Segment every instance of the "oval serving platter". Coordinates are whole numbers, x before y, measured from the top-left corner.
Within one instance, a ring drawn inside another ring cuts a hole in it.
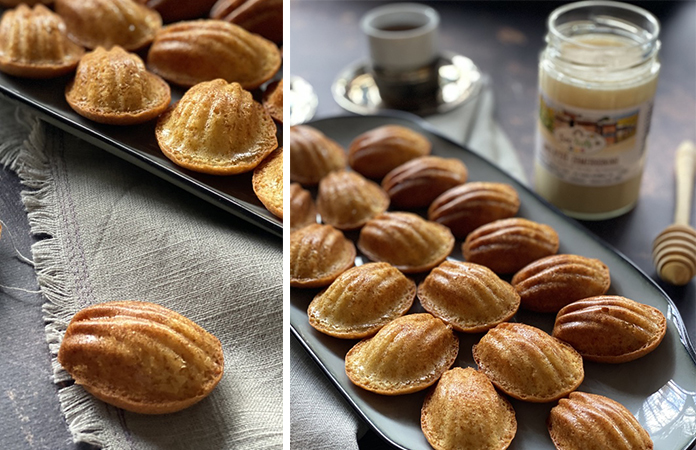
[[[345,147],[359,134],[382,125],[397,124],[411,128],[427,136],[433,144],[433,155],[461,159],[468,167],[471,181],[492,181],[511,184],[519,193],[521,204],[518,216],[550,225],[557,230],[561,241],[559,253],[572,253],[602,260],[610,269],[612,286],[608,294],[621,295],[657,308],[666,316],[668,323],[667,334],[658,348],[643,358],[623,364],[604,364],[585,362],[585,378],[579,390],[604,395],[623,404],[634,414],[653,439],[655,449],[686,450],[696,443],[696,356],[678,311],[666,294],[647,276],[623,256],[571,219],[565,216],[519,182],[483,158],[440,135],[423,121],[416,121],[409,115],[381,115],[326,118],[309,123]],[[290,289],[290,315],[291,331],[357,413],[384,439],[397,449],[422,450],[432,449],[420,430],[420,410],[427,391],[396,397],[381,396],[358,388],[349,381],[344,371],[344,355],[358,341],[337,339],[319,333],[309,325],[306,312],[309,303],[319,290]],[[546,419],[555,402],[547,404],[531,404],[511,399],[518,422],[518,432],[509,448],[515,450],[532,450],[554,449],[546,428]],[[460,350],[455,366],[476,367],[470,349],[484,334],[468,335],[460,333]],[[529,324],[551,332],[555,315],[519,311],[512,320]],[[462,259],[461,253],[455,250],[450,259]],[[410,312],[423,311],[417,301]],[[358,254],[356,266],[368,261]],[[345,235],[356,240],[359,233],[353,232]],[[455,249],[462,243],[458,239]]]

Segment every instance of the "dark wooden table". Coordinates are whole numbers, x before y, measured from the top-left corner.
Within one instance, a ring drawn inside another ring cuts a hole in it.
[[[683,287],[673,287],[659,280],[651,262],[651,243],[655,236],[672,221],[674,202],[673,160],[675,151],[680,142],[686,139],[696,140],[696,1],[673,2],[661,1],[656,2],[632,2],[654,13],[662,24],[660,58],[662,65],[648,145],[648,154],[639,203],[633,211],[617,219],[582,223],[588,228],[620,251],[657,282],[673,300],[685,321],[691,341],[696,343],[696,280]],[[440,48],[469,56],[492,79],[496,101],[496,117],[518,152],[529,180],[533,179],[534,136],[537,99],[537,69],[539,53],[544,45],[545,21],[549,13],[564,2],[545,1],[505,2],[468,1],[448,2],[431,2],[441,15]],[[330,87],[337,74],[348,65],[367,56],[367,40],[359,31],[358,22],[365,12],[381,3],[372,1],[337,1],[291,0],[290,70],[293,75],[301,76],[313,85],[319,99],[316,117],[324,117],[346,113],[333,100]],[[368,434],[361,442],[361,448],[384,448],[374,435]],[[696,218],[696,213],[692,212],[692,224]]]

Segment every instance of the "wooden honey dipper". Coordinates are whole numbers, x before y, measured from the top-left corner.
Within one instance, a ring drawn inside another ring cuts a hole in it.
[[[694,180],[694,172],[696,165],[696,148],[692,141],[684,141],[677,150],[675,161],[676,187],[676,203],[674,223],[661,232],[654,241],[652,254],[654,264],[661,279],[671,284],[681,286],[689,282],[696,274],[696,230],[689,226]]]

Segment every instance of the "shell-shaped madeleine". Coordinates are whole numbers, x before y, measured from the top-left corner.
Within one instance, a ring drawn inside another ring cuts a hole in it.
[[[458,353],[459,341],[450,327],[428,313],[407,315],[391,321],[372,337],[359,342],[346,354],[345,365],[348,378],[356,385],[373,392],[385,395],[400,395],[422,390],[435,383],[440,377],[455,361]]]
[[[368,131],[356,137],[350,144],[348,157],[351,168],[368,178],[380,179],[397,167],[417,157],[426,156],[431,153],[432,145],[426,137],[419,133],[406,127],[395,125],[386,125]]]
[[[428,210],[428,219],[442,224],[450,228],[456,238],[464,238],[471,232],[481,226],[497,220],[513,217],[518,211],[520,203],[519,196],[513,187],[507,184],[487,182],[471,182],[454,187],[444,192],[433,201]]]
[[[313,200],[309,191],[303,189],[299,183],[291,183],[290,196],[290,223],[291,231],[295,231],[303,227],[317,222],[317,211]]]
[[[290,244],[290,285],[294,287],[310,288],[328,286],[342,273],[354,265],[356,254],[355,246],[351,241],[345,238],[342,232],[329,225],[311,224],[291,233]]]
[[[279,147],[264,159],[254,170],[252,178],[252,187],[258,198],[269,211],[276,216],[283,219],[283,148]]]
[[[435,156],[423,156],[409,161],[399,166],[388,173],[382,181],[382,186],[390,196],[392,205],[398,208],[411,209],[429,206],[435,198],[444,192],[467,181],[468,171],[463,162],[457,159],[447,159]]]
[[[416,289],[415,283],[388,263],[368,263],[345,271],[324,291],[315,297],[308,307],[308,316],[310,325],[322,333],[339,338],[352,339],[361,339],[372,335],[389,322],[405,314],[411,306],[415,297]]]
[[[259,103],[253,100],[251,93],[245,90],[237,83],[228,83],[223,79],[198,84],[186,92],[179,102],[172,106],[159,118],[156,129],[157,141],[164,154],[175,163],[190,170],[219,175],[232,175],[252,170],[269,154],[277,148],[276,127],[271,117]]]
[[[361,252],[374,261],[382,261],[390,263],[405,273],[415,273],[427,271],[444,261],[451,252],[454,246],[454,238],[447,228],[436,223],[427,221],[412,213],[396,212],[382,214],[367,222],[360,232],[359,239],[357,245]]]
[[[389,197],[378,184],[368,180],[356,172],[341,170],[331,172],[320,181],[317,199],[317,207],[323,221],[339,229],[350,230],[359,228],[372,218],[386,211],[389,205]]]
[[[117,45],[127,50],[138,50],[151,42],[162,25],[162,19],[157,12],[132,0],[55,0],[56,11],[65,21],[69,37],[75,42],[89,49],[94,49],[100,46],[107,49]]]
[[[630,361],[642,357],[655,349],[665,336],[667,325],[665,316],[656,308],[619,296],[597,296],[571,303],[559,311],[554,325],[553,336],[570,344],[587,360],[609,363],[618,363]]]
[[[210,11],[211,18],[222,20],[238,25],[252,33],[258,34],[274,42],[279,43],[283,41],[283,4],[282,0],[218,0]]]
[[[64,22],[60,17],[41,4],[37,4],[33,9],[24,4],[20,4],[16,9],[5,11],[0,20],[0,71],[16,76],[32,78],[51,78],[66,74],[73,70],[77,65],[84,52],[83,48],[72,42],[67,36]]]
[[[516,273],[512,280],[512,284],[520,295],[522,307],[536,312],[557,312],[566,305],[580,299],[601,295],[606,293],[610,286],[611,281],[608,267],[598,259],[587,258],[579,255],[563,254],[549,256],[535,261]]]
[[[580,392],[572,392],[569,397],[559,401],[558,405],[552,408],[547,423],[551,438],[557,450],[653,450],[653,443],[649,435],[629,410],[619,403],[604,396]]]
[[[182,86],[192,86],[202,82],[221,78],[229,82],[237,82],[245,89],[251,90],[256,88],[273,77],[281,66],[281,54],[275,44],[238,26],[223,21],[211,20],[197,20],[199,21],[180,22],[164,27],[156,36],[149,51],[147,61],[149,69],[169,81]]]
[[[175,412],[190,406],[206,397],[221,379],[224,365],[222,347],[218,339],[190,320],[175,312],[153,303],[130,301],[120,301],[97,304],[79,311],[69,323],[58,353],[58,361],[71,375],[75,381],[96,397],[108,403],[130,411],[147,414],[159,414]]]
[[[511,285],[502,280],[493,272],[484,266],[458,261],[445,261],[430,272],[418,288],[418,297],[424,309],[452,326],[455,330],[470,333],[483,332],[512,317],[519,310],[520,298]]]
[[[517,431],[517,423],[514,410],[509,401],[499,394],[486,375],[471,368],[455,367],[444,373],[433,390],[426,396],[421,412],[421,427],[428,442],[437,450],[465,449],[470,450],[503,450],[508,448]]]
[[[304,125],[298,125],[290,128],[290,168],[291,180],[306,186],[317,185],[322,178],[332,171],[346,168],[346,154],[341,146],[318,130],[310,126]]]
[[[514,273],[536,260],[557,253],[559,246],[559,240],[558,235],[552,227],[525,219],[519,218],[509,218],[495,221],[480,227],[469,234],[462,246],[463,255],[467,261],[483,265],[498,273]]]
[[[473,346],[473,357],[480,368],[500,390],[517,399],[532,402],[551,402],[567,395],[578,387],[584,379],[583,357],[569,345],[551,336],[539,329],[525,324],[505,322],[488,331],[477,345]]]
[[[130,125],[146,122],[155,118],[167,108],[171,100],[170,89],[167,83],[159,77],[147,71],[143,62],[136,54],[130,53],[115,45],[108,51],[100,47],[82,57],[77,69],[75,78],[67,85],[65,93],[67,102],[78,114],[97,122],[118,125]]]
[[[280,80],[269,85],[264,93],[263,104],[271,116],[277,121],[281,123],[283,122],[283,79]]]

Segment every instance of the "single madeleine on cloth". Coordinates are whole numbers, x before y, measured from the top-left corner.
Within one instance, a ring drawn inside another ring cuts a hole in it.
[[[34,78],[52,78],[66,74],[74,70],[84,53],[84,49],[70,40],[67,35],[65,24],[62,18],[40,3],[30,9],[26,4],[22,3],[16,8],[4,12],[0,21],[0,71],[19,77]]]
[[[264,107],[253,99],[251,93],[245,90],[237,83],[228,83],[224,80],[218,79],[208,82],[201,83],[188,90],[180,100],[161,115],[156,126],[156,137],[162,152],[177,165],[194,171],[217,175],[231,175],[251,171],[268,155],[278,147],[275,124]]]
[[[114,125],[132,125],[146,122],[157,117],[169,106],[171,95],[169,85],[158,76],[148,72],[142,60],[135,53],[130,53],[117,45],[108,50],[99,47],[82,58],[78,66],[75,77],[66,87],[65,96],[68,103],[78,114],[96,122]]]
[[[224,365],[222,347],[218,339],[184,316],[154,303],[133,301],[118,301],[98,304],[82,309],[70,321],[58,352],[58,361],[80,386],[102,401],[133,412],[145,414],[162,414],[176,412],[195,404],[207,396],[222,378]]]

